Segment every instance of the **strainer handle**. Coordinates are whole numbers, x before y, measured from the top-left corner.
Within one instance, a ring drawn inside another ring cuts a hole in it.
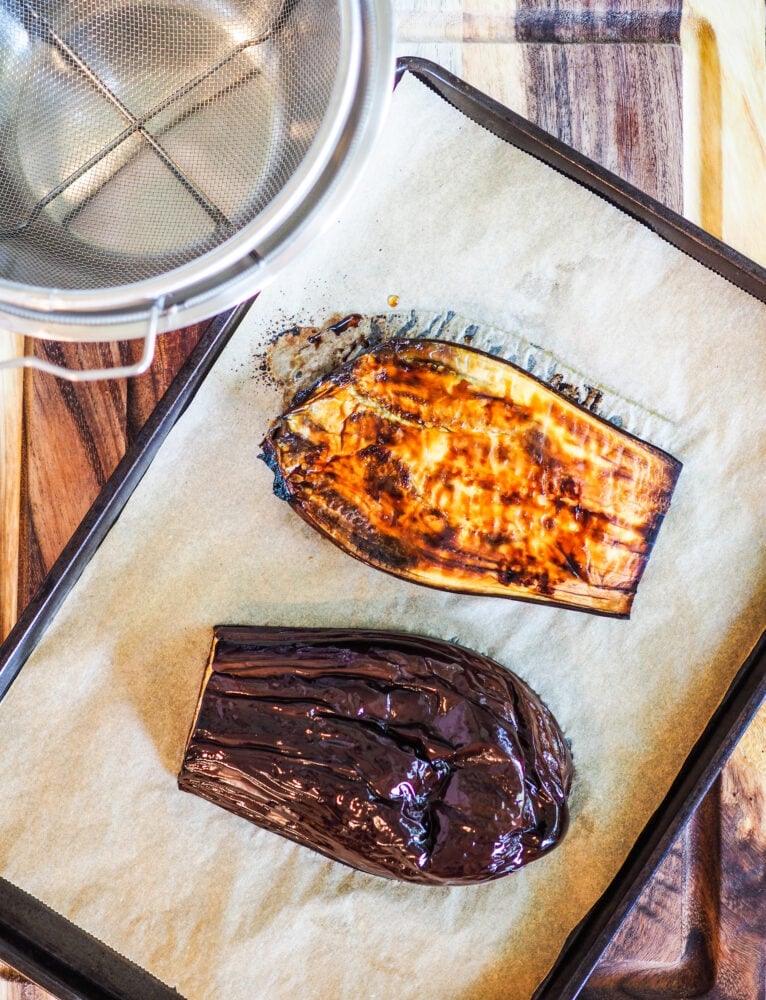
[[[82,382],[132,377],[143,373],[151,366],[154,356],[159,317],[162,306],[161,300],[155,304],[152,310],[147,331],[144,337],[143,351],[139,360],[129,365],[90,369],[72,369],[58,365],[33,355],[25,355],[0,362],[0,369],[31,368],[73,382]]]

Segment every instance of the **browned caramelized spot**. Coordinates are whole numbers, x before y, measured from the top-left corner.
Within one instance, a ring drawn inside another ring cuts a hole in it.
[[[374,566],[427,585],[468,592],[533,599],[626,616],[681,467],[673,458],[621,431],[561,396],[513,365],[470,348],[436,341],[399,341],[363,354],[324,380],[273,425],[263,446],[268,462],[277,469],[285,495],[302,516],[348,552]]]

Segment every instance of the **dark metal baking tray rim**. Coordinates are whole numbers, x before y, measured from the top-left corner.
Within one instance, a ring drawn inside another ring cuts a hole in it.
[[[605,948],[707,791],[766,696],[766,633],[741,667],[655,814],[651,817],[610,886],[568,938],[553,968],[535,993],[533,1000],[569,1000],[579,994]],[[405,57],[397,63],[397,82],[408,71],[475,122],[609,201],[694,259],[766,303],[766,270],[439,66],[419,58]],[[0,647],[0,700],[5,694],[79,576],[118,517],[170,429],[189,404],[247,310],[250,302],[220,316],[212,323],[98,497],[9,636]],[[178,997],[178,993],[17,887],[0,878],[0,956],[20,972],[61,998],[118,998],[144,1000]]]

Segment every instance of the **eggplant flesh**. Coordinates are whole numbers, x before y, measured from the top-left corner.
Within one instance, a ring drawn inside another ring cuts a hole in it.
[[[288,410],[270,426],[261,455],[275,474],[275,492],[309,523],[346,552],[372,566],[419,584],[460,592],[523,599],[627,618],[682,466],[676,459],[610,424],[511,363],[465,346],[431,340],[390,341],[358,356],[298,396]]]
[[[219,626],[179,776],[178,786],[332,859],[373,875],[428,885],[467,885],[496,879],[552,850],[565,834],[568,821],[567,798],[572,778],[572,759],[561,729],[540,699],[520,678],[488,658],[454,644],[419,636],[382,631]]]

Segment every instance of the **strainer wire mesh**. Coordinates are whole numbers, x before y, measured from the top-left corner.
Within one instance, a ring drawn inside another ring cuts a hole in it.
[[[86,0],[6,0],[0,7],[0,277],[38,287],[95,288],[139,281],[193,260],[239,231],[269,203],[297,168],[327,113],[340,48],[340,26],[336,5],[322,0],[288,0],[282,3],[169,0],[165,2]]]

